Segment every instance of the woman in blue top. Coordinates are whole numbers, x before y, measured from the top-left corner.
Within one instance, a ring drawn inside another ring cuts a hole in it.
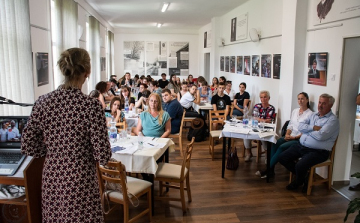
[[[170,115],[165,111],[163,111],[159,94],[153,93],[149,96],[148,103],[148,110],[141,113],[136,130],[135,129],[135,134],[140,135],[138,134],[142,132],[144,136],[166,138],[170,135],[171,131],[171,126]]]

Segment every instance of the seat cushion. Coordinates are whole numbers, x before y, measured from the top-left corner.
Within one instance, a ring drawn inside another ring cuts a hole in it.
[[[160,163],[158,166],[157,172],[156,173],[156,177],[163,178],[169,178],[180,179],[181,177],[181,166],[179,165],[167,163]],[[185,167],[184,175],[186,175],[188,171],[189,170]]]
[[[146,189],[146,188],[151,187],[152,183],[139,179],[132,177],[127,176],[127,188],[129,193],[128,195],[130,199],[133,196],[131,195],[135,195],[141,192]],[[110,200],[115,199],[119,200],[123,200],[123,196],[122,192],[118,191],[113,191],[109,193],[109,196]]]
[[[214,130],[210,132],[210,136],[214,138],[216,137],[220,137],[222,130]]]

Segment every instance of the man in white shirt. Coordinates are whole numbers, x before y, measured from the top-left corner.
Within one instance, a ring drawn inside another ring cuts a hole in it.
[[[198,90],[196,85],[192,85],[187,93],[184,94],[179,101],[182,106],[182,107],[186,109],[186,113],[185,116],[188,117],[200,117],[200,114],[195,111],[193,111],[193,106],[192,108],[193,103],[198,104],[200,104],[200,93]]]
[[[16,124],[14,120],[13,120],[9,123],[11,124],[11,127],[12,128],[8,129],[8,140],[13,140],[11,139],[18,138],[19,140],[20,136],[19,131],[17,127],[15,127],[15,123]]]

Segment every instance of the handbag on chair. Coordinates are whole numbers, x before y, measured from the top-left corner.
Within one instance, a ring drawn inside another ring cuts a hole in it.
[[[239,159],[237,155],[237,150],[235,146],[233,150],[232,151],[231,146],[228,151],[228,156],[227,160],[226,169],[232,170],[236,170],[238,168],[239,164]]]

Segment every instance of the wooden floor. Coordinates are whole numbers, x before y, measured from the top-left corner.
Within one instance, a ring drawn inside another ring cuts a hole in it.
[[[191,163],[190,178],[191,183],[192,203],[187,203],[188,207],[187,213],[183,215],[181,208],[180,202],[167,202],[155,200],[155,214],[152,222],[201,222],[205,223],[218,222],[282,223],[294,223],[298,222],[307,223],[337,223],[343,221],[349,201],[333,190],[328,191],[324,185],[314,187],[311,196],[308,196],[300,190],[295,192],[287,191],[285,188],[288,183],[288,173],[279,163],[275,170],[276,174],[275,179],[271,183],[266,183],[265,180],[255,176],[255,172],[259,169],[264,169],[265,165],[263,156],[261,163],[256,163],[255,158],[249,163],[245,163],[243,158],[240,158],[240,165],[238,170],[235,171],[225,170],[225,179],[221,178],[221,148],[222,144],[220,139],[220,144],[215,147],[215,160],[212,161],[208,152],[208,141],[194,144],[194,150]],[[122,222],[122,211],[120,209],[107,216],[106,223]],[[170,155],[170,163],[181,163],[180,154],[178,150]],[[143,197],[139,208],[132,208],[130,214],[138,211],[146,203]],[[179,196],[179,192],[174,189],[170,189],[168,195],[173,196]],[[236,140],[235,146],[242,148],[242,140]],[[347,222],[353,222],[355,217],[353,213]],[[147,222],[147,218],[144,217],[136,222]],[[155,195],[158,195],[158,184],[155,184]],[[184,143],[188,143],[184,137]]]

